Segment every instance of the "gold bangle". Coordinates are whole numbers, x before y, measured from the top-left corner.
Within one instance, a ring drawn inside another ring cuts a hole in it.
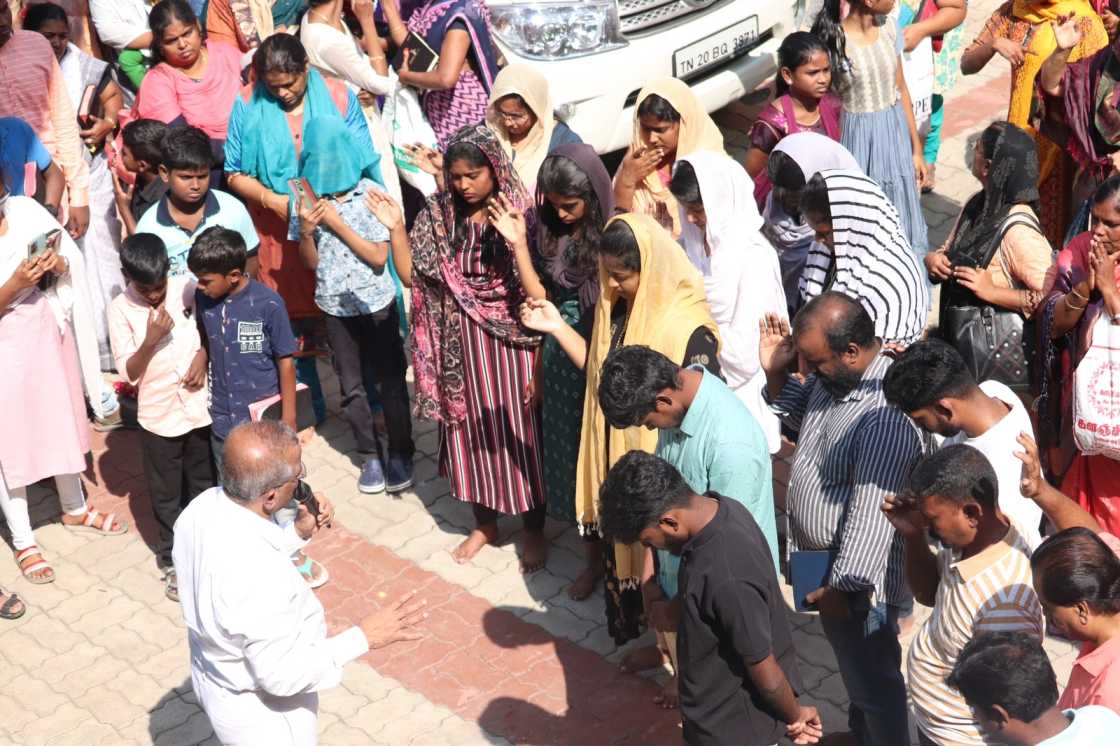
[[[1076,306],[1070,303],[1069,299],[1068,294],[1064,298],[1064,302],[1067,308],[1071,310],[1084,310],[1087,306],[1087,304],[1082,306]]]
[[[1070,293],[1082,300],[1088,302],[1089,298],[1081,294],[1077,291],[1075,287],[1071,289]]]
[[[370,58],[371,61],[381,60],[385,60],[386,59],[385,55],[380,55],[371,57]]]

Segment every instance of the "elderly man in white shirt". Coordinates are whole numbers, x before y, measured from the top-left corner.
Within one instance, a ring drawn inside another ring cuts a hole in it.
[[[328,638],[323,607],[290,561],[291,554],[330,522],[333,510],[325,498],[318,498],[318,518],[301,501],[295,521],[281,527],[273,517],[292,502],[303,473],[299,442],[294,432],[281,422],[261,421],[237,426],[226,439],[223,484],[201,494],[185,509],[175,524],[173,558],[190,646],[192,686],[220,741],[228,746],[304,746],[317,743],[318,691],[340,684],[343,666],[372,648],[421,637],[412,627],[425,616],[423,602],[402,598],[338,635]]]

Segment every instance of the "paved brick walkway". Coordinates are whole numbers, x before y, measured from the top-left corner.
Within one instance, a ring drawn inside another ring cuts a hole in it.
[[[369,654],[347,668],[342,686],[321,694],[320,741],[328,746],[370,744],[431,746],[489,744],[575,745],[638,744],[645,746],[680,743],[675,717],[651,704],[664,673],[643,677],[622,675],[616,665],[622,653],[605,632],[601,592],[584,602],[570,601],[564,591],[583,566],[581,541],[572,528],[549,522],[546,530],[554,542],[547,569],[526,578],[519,573],[515,552],[520,522],[504,520],[502,545],[484,548],[473,565],[457,566],[448,554],[473,525],[469,507],[449,497],[446,483],[435,475],[436,434],[431,424],[417,423],[417,487],[399,498],[358,494],[353,439],[342,420],[333,415],[304,451],[310,483],[338,506],[334,528],[315,539],[309,552],[329,568],[333,580],[318,592],[333,630],[352,623],[405,590],[416,589],[429,605],[425,640]],[[136,433],[119,432],[97,437],[86,481],[92,503],[99,509],[117,511],[138,529],[123,537],[95,538],[67,531],[57,522],[58,503],[49,484],[32,488],[32,514],[39,542],[56,568],[57,582],[42,587],[26,583],[11,562],[0,558],[0,586],[19,593],[31,608],[22,620],[0,624],[0,659],[6,682],[0,693],[0,744],[208,746],[217,742],[190,689],[185,634],[177,605],[166,600],[149,544],[154,535]],[[924,200],[935,245],[948,234],[961,202],[978,187],[965,166],[965,138],[1005,108],[1007,69],[996,60],[987,73],[964,80],[949,105],[936,194]],[[808,699],[820,708],[828,732],[845,730],[846,693],[815,615],[789,613]],[[717,114],[731,150],[741,156],[749,123],[762,99],[756,95]],[[1062,682],[1074,657],[1069,645],[1047,641]],[[969,25],[978,29],[996,0],[984,0],[971,6]],[[788,461],[775,461],[776,498],[783,500]]]

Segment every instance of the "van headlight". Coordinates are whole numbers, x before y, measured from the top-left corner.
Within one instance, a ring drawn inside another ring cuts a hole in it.
[[[619,30],[619,18],[615,0],[585,0],[581,2],[524,2],[508,4],[489,4],[494,30],[500,40],[520,56],[541,60],[555,60],[597,53],[624,46],[626,42]]]

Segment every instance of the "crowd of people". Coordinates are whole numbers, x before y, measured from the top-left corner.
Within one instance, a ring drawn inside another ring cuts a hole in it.
[[[318,690],[338,683],[343,665],[370,649],[422,636],[423,599],[399,598],[351,630],[330,637],[315,593],[331,576],[304,548],[333,518],[333,506],[305,485],[300,440],[328,416],[318,367],[332,365],[360,469],[354,489],[372,496],[413,487],[413,415],[439,423],[439,474],[473,511],[474,527],[452,554],[462,564],[499,539],[499,517],[521,516],[520,571],[533,574],[549,562],[545,517],[578,527],[587,564],[566,592],[584,602],[602,588],[608,632],[622,646],[653,630],[654,645],[631,644],[620,665],[630,673],[667,665],[673,673],[656,700],[680,711],[688,745],[814,743],[824,735],[820,714],[806,702],[780,576],[788,577],[798,610],[816,611],[847,691],[849,731],[860,746],[907,744],[912,723],[922,744],[1110,744],[1120,722],[1120,577],[1120,76],[1117,2],[1017,0],[1001,6],[966,47],[963,0],[823,0],[780,45],[774,95],[754,122],[744,163],[727,155],[721,131],[683,80],[649,79],[634,100],[633,139],[613,177],[596,151],[554,113],[548,82],[533,65],[504,60],[482,0],[159,0],[0,2],[0,355],[6,363],[0,406],[17,426],[0,432],[0,501],[18,568],[29,583],[53,583],[56,572],[32,533],[26,488],[52,478],[66,528],[112,539],[130,526],[87,502],[82,481],[93,430],[135,429],[156,523],[155,564],[188,626],[193,688],[223,744],[314,744]],[[942,246],[931,246],[920,195],[934,189],[948,91],[1000,55],[1012,69],[1008,111],[994,111],[967,156],[978,185]],[[1040,642],[1048,632],[1083,644],[1063,693]],[[912,101],[903,67],[924,49],[935,81],[928,101]],[[401,144],[395,119],[413,101],[431,139]],[[775,504],[771,459],[793,445],[786,499]],[[903,656],[900,636],[918,602],[932,609]],[[17,619],[29,610],[16,594],[0,592],[0,618]],[[412,69],[419,39],[438,54],[426,70]]]

